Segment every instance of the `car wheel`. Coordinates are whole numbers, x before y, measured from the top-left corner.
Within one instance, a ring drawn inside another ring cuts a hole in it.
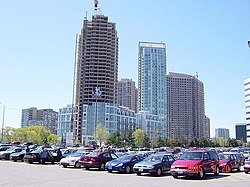
[[[162,174],[162,169],[161,168],[157,168],[156,173],[157,176],[161,176]]]
[[[15,162],[17,162],[17,160],[12,160]]]
[[[245,171],[246,174],[250,173],[248,172],[250,171]]]
[[[30,164],[34,163],[32,161],[28,161],[29,165]]]
[[[240,165],[237,169],[238,172],[240,172]]]
[[[173,175],[172,174],[173,178],[178,179],[178,175]]]
[[[131,172],[131,170],[130,166],[126,166],[125,169],[125,173],[127,173],[127,174]]]
[[[141,173],[139,172],[135,173],[139,176],[141,176]]]
[[[80,168],[82,166],[78,163],[80,162],[76,162],[74,166],[76,168]]]
[[[103,163],[101,164],[99,169],[103,171],[105,170],[105,164]]]
[[[67,168],[67,166],[65,165],[62,166],[65,168]]]
[[[86,170],[89,170],[89,167],[85,167]]]
[[[219,175],[219,168],[220,167],[216,166],[216,171],[215,169],[214,175],[217,176]]]
[[[112,170],[108,170],[109,173],[112,173]]]
[[[204,170],[202,167],[198,173],[198,177],[199,179],[203,179],[204,177],[204,173],[205,175]]]

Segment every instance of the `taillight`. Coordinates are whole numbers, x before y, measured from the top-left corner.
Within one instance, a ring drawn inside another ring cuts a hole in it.
[[[34,157],[38,156],[35,154],[30,155],[33,157]]]
[[[94,158],[90,158],[90,161],[95,162],[96,162],[96,159]]]

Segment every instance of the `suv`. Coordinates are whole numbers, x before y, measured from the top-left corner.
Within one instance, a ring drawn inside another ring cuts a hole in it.
[[[178,160],[175,161],[172,165],[170,170],[171,174],[174,178],[178,178],[178,176],[199,176],[197,177],[201,179],[204,177],[205,173],[214,173],[214,175],[219,175],[219,158],[216,152],[212,150],[196,150],[192,151],[188,151],[183,153]]]

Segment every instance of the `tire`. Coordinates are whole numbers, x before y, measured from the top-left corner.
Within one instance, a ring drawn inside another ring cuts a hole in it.
[[[139,176],[141,176],[141,173],[139,172],[135,173]]]
[[[220,167],[216,166],[216,171],[214,173],[215,176],[218,176],[219,174],[219,168]]]
[[[130,166],[126,166],[125,169],[125,173],[128,173],[126,174],[131,173],[131,169]]]
[[[156,172],[156,176],[161,176],[162,174],[162,170],[159,166],[159,168],[157,168]]]
[[[109,173],[112,173],[112,170],[108,170]]]
[[[86,170],[89,170],[89,167],[85,167]]]
[[[199,179],[203,179],[205,174],[204,171],[204,169],[202,167],[201,169],[198,173],[198,177]]]
[[[240,167],[238,167],[237,170],[237,172],[240,172]]]
[[[245,171],[246,174],[250,173],[248,172],[250,171]]]
[[[15,162],[17,162],[17,160],[12,160]]]
[[[102,163],[99,168],[99,170],[104,171],[105,169],[105,165],[106,164]]]
[[[78,163],[80,162],[76,162],[74,166],[76,168],[80,168],[82,166]]]
[[[32,161],[28,161],[29,165],[30,164],[34,163]]]
[[[178,175],[172,175],[174,179],[178,179]]]
[[[67,166],[65,165],[62,166],[65,168],[67,168]]]

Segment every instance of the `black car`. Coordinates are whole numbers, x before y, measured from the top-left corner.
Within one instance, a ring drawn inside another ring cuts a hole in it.
[[[35,150],[34,150],[25,154],[24,158],[23,156],[23,161],[31,164],[35,162],[37,163],[41,163],[40,152],[41,154],[42,149],[40,148]],[[46,162],[50,162],[51,164],[55,164],[54,163],[57,158],[57,153],[56,155],[55,150],[51,149],[47,149],[47,150],[49,154],[48,158],[44,161]]]
[[[164,154],[158,153],[160,154],[155,154],[151,155],[142,161],[134,165],[133,170],[137,175],[141,175],[143,173],[147,173],[154,174],[158,176],[162,175],[164,172],[169,171],[170,171],[171,167],[172,164],[175,160],[173,156],[169,154]]]

